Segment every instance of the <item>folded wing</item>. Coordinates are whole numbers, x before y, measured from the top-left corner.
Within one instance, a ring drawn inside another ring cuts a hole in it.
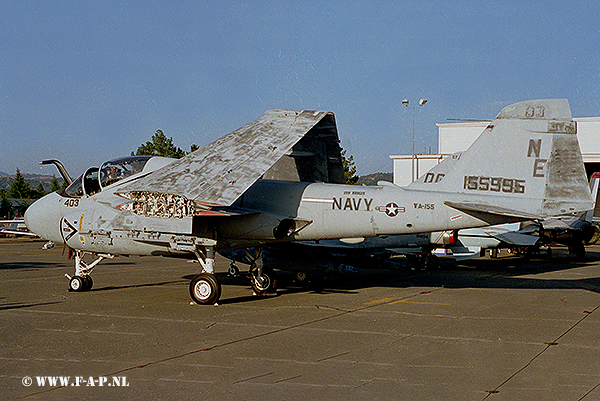
[[[323,111],[291,111],[275,110],[266,112],[264,116],[252,122],[200,149],[148,175],[121,187],[117,192],[124,193],[135,191],[146,191],[179,195],[191,200],[208,205],[229,206],[281,158],[290,151],[295,144],[312,129],[335,129],[335,125],[332,113]]]

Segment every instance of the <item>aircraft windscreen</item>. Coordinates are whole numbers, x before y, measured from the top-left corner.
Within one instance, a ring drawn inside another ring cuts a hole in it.
[[[83,176],[85,174],[83,174],[80,176],[71,183],[65,190],[66,194],[71,197],[75,197],[80,198],[83,196],[83,186],[82,182]]]
[[[116,182],[142,171],[151,156],[129,156],[108,161],[103,164],[100,169],[100,183],[103,188]]]

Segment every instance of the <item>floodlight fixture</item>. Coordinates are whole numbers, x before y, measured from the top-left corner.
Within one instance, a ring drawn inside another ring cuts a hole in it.
[[[409,99],[402,99],[402,104],[408,108],[412,109],[412,149],[411,172],[411,183],[416,179],[415,174],[415,160],[414,141],[415,143],[414,136],[414,111],[415,109],[424,105],[427,103],[427,99],[421,98],[419,101],[418,106],[409,106]],[[417,173],[418,176],[418,170]]]

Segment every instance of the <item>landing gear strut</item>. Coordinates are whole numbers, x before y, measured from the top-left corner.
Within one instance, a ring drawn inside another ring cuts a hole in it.
[[[228,275],[231,277],[235,277],[238,276],[239,272],[239,270],[237,266],[235,264],[233,260],[230,260],[228,271]]]
[[[275,273],[272,268],[268,268],[264,267],[264,262],[262,248],[257,247],[253,254],[247,250],[245,251],[247,259],[251,261],[249,272],[251,284],[254,291],[255,295],[261,296],[270,293],[274,293],[276,290],[276,286],[277,282]]]
[[[197,248],[194,252],[198,260],[202,267],[202,273],[197,275],[190,281],[189,292],[192,299],[195,303],[203,305],[216,304],[220,297],[221,293],[221,286],[214,273],[214,260],[215,256],[214,251],[214,245],[209,245],[205,247],[205,253],[201,253]]]
[[[83,259],[85,251],[75,250],[75,276],[65,275],[69,280],[69,291],[77,292],[90,291],[93,285],[93,281],[90,275],[96,265],[107,257],[112,257],[112,255],[99,255],[97,259],[89,265],[85,263]]]

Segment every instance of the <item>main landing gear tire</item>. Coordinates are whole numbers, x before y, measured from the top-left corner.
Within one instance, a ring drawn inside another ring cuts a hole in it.
[[[263,275],[259,276],[254,272],[251,273],[251,284],[255,294],[261,296],[267,293],[276,292],[276,281],[275,272],[272,270],[267,271],[263,270],[262,274]]]
[[[93,285],[93,279],[89,276],[76,276],[71,277],[69,284],[69,291],[78,292],[90,291]]]
[[[194,302],[198,304],[205,305],[215,304],[219,300],[221,293],[221,285],[213,274],[205,273],[200,273],[191,280],[189,289],[190,295]]]

